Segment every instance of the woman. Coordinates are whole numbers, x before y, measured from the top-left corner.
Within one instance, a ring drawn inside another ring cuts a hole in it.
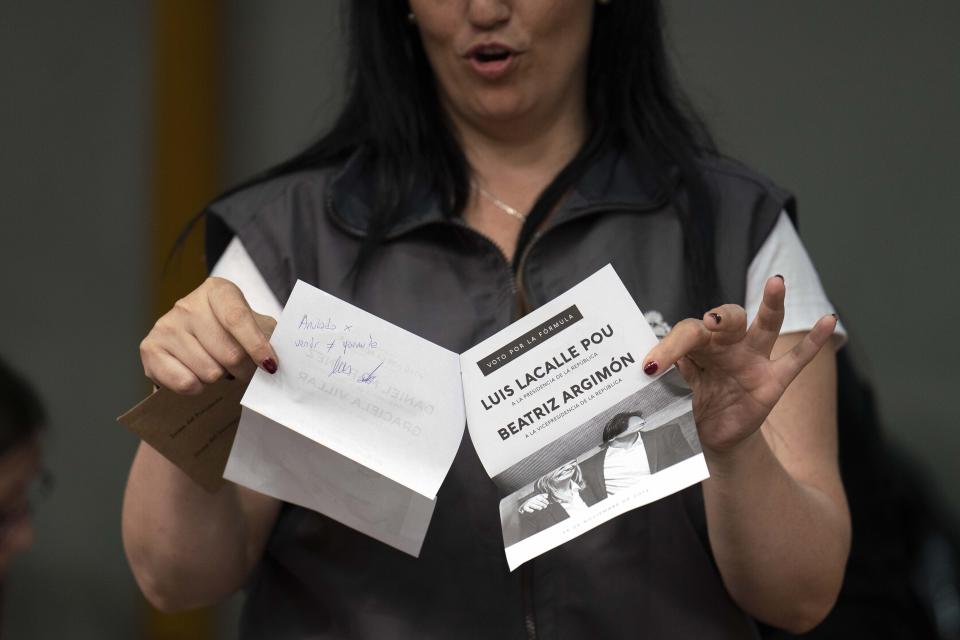
[[[580,466],[573,460],[543,476],[534,483],[534,494],[545,496],[545,504],[542,509],[521,511],[520,516],[521,539],[548,528],[574,515],[580,515],[600,499],[596,494],[594,488],[585,482]]]
[[[702,485],[616,519],[509,573],[504,561],[495,492],[466,437],[438,499],[420,559],[410,558],[318,515],[235,486],[208,496],[147,445],[140,445],[128,483],[123,520],[125,547],[136,578],[151,602],[167,610],[214,603],[247,584],[243,637],[481,638],[552,637],[650,637],[743,638],[755,634],[753,618],[796,631],[808,629],[827,613],[839,588],[849,540],[848,514],[836,463],[833,352],[824,346],[837,324],[783,212],[793,210],[792,198],[757,174],[715,155],[702,128],[681,109],[667,69],[658,3],[621,0],[399,0],[351,4],[349,97],[331,132],[299,156],[215,202],[208,212],[208,247],[214,275],[161,318],[140,346],[145,373],[159,385],[190,394],[223,375],[248,376],[256,365],[271,373],[281,366],[267,339],[280,304],[298,277],[455,351],[462,351],[611,261],[643,310],[656,310],[675,327],[643,361],[650,376],[677,363],[695,391],[695,414],[712,477]],[[786,285],[777,273],[808,284],[780,334]],[[743,304],[759,309],[749,331]]]

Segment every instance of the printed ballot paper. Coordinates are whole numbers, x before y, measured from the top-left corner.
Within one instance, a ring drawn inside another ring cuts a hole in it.
[[[663,497],[705,479],[708,474],[693,421],[691,392],[674,368],[654,380],[642,372],[642,359],[658,340],[612,267],[608,265],[570,290],[461,355],[461,363],[468,428],[479,457],[501,492],[500,512],[508,564],[511,569],[627,511]]]
[[[462,440],[465,421],[480,460],[501,494],[500,511],[506,556],[510,569],[619,515],[703,480],[708,475],[692,415],[691,392],[674,368],[653,379],[642,373],[642,359],[658,338],[609,264],[565,293],[459,356],[300,281],[296,284],[270,340],[282,364],[275,376],[257,370],[241,402],[244,409],[222,477],[267,494],[314,510],[411,555],[418,555],[433,512],[436,496]]]

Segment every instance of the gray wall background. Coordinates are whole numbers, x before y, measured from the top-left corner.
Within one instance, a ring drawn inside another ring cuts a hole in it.
[[[9,580],[3,638],[135,638],[138,597],[123,558],[119,534],[120,497],[135,442],[113,419],[145,391],[135,346],[152,320],[146,317],[145,264],[151,78],[148,3],[101,0],[95,3],[45,2],[0,4],[0,188],[2,192],[0,239],[0,352],[35,380],[49,403],[54,423],[47,462],[59,481],[54,494],[38,508],[36,549],[16,563]],[[954,2],[744,2],[707,3],[677,0],[668,2],[674,48],[683,79],[727,152],[761,169],[799,195],[803,237],[850,332],[859,359],[875,382],[883,415],[898,446],[921,460],[959,513],[958,412],[953,400],[960,349],[952,337],[960,317],[953,246],[960,237],[960,186],[955,155],[960,147],[960,5]],[[336,2],[235,0],[228,4],[226,184],[291,154],[324,125],[338,100]]]
[[[148,297],[142,288],[145,281],[146,143],[149,139],[148,14],[145,3],[101,2],[96,12],[86,3],[47,1],[0,3],[0,294],[0,354],[33,379],[45,398],[53,421],[46,462],[57,482],[53,494],[36,508],[37,541],[33,551],[16,562],[9,577],[3,615],[4,639],[134,638],[137,592],[122,558],[118,508],[135,441],[119,430],[113,418],[146,389],[136,355]]]

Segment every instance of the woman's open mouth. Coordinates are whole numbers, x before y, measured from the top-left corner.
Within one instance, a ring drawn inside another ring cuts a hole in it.
[[[517,52],[503,45],[497,44],[489,44],[474,46],[468,51],[466,57],[473,69],[485,79],[497,79],[508,73],[517,57]]]

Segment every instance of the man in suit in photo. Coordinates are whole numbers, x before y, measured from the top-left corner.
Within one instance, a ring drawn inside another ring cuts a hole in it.
[[[680,423],[675,421],[650,429],[639,411],[616,414],[604,427],[602,449],[595,455],[583,461],[581,465],[585,481],[596,487],[603,487],[606,495],[613,495],[636,484],[642,477],[659,472],[698,453],[683,434]]]

